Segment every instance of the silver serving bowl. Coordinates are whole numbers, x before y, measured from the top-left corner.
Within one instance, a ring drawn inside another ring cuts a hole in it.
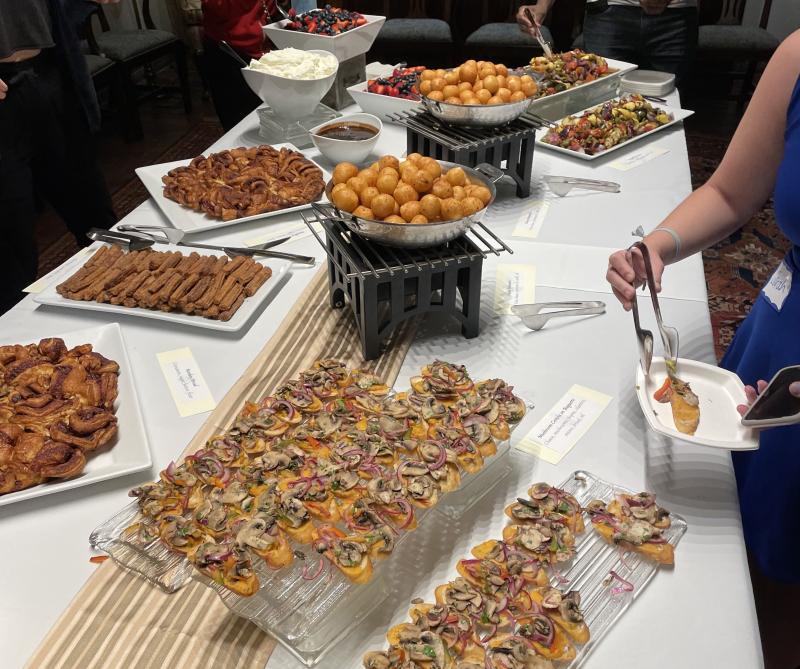
[[[434,116],[441,121],[452,124],[479,127],[495,127],[511,122],[520,116],[527,110],[534,99],[530,98],[521,101],[494,105],[460,105],[432,100],[422,95],[421,101],[425,108]]]
[[[486,186],[491,194],[491,199],[485,207],[474,214],[460,219],[422,224],[403,224],[366,219],[358,217],[337,208],[332,204],[331,191],[334,185],[332,180],[326,184],[326,194],[336,214],[351,231],[365,238],[388,246],[406,248],[421,248],[439,245],[450,241],[462,235],[483,218],[487,210],[496,198],[495,183],[505,175],[503,171],[489,164],[481,164],[473,168],[438,160],[444,171],[454,167],[461,167],[471,182]]]

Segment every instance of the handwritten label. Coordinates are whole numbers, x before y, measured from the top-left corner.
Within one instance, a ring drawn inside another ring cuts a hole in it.
[[[535,200],[530,203],[531,206],[521,214],[513,231],[511,236],[530,239],[537,238],[550,206],[549,200]]]
[[[650,145],[627,154],[609,163],[609,166],[619,171],[627,171],[641,165],[670,151],[666,148]]]
[[[516,448],[531,453],[552,464],[557,464],[574,446],[589,429],[608,405],[612,398],[607,395],[579,385],[573,385],[548,413],[543,416],[527,435],[516,444]]]
[[[498,264],[496,273],[495,303],[495,311],[500,315],[512,315],[511,306],[518,304],[526,304],[535,302],[536,274],[536,269],[534,265],[522,264]]]
[[[772,276],[769,282],[764,287],[762,292],[769,303],[779,312],[782,310],[783,305],[791,290],[793,275],[792,271],[783,260]]]
[[[157,358],[171,394],[181,417],[185,417],[213,410],[216,405],[195,359],[190,349],[189,347],[158,353]]]

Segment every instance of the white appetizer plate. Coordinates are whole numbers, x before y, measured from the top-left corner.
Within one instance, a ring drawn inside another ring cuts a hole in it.
[[[737,375],[722,368],[697,361],[678,359],[678,376],[689,384],[700,400],[700,421],[696,433],[692,436],[681,433],[675,428],[670,403],[660,403],[653,398],[654,393],[661,387],[667,376],[664,358],[654,358],[647,378],[637,363],[636,382],[636,394],[645,417],[653,431],[675,439],[695,444],[730,450],[753,450],[759,447],[758,436],[753,430],[742,425],[736,406],[747,402],[744,385]]]
[[[247,222],[281,215],[309,208],[310,204],[296,206],[226,221],[214,218],[202,213],[183,206],[163,195],[163,186],[162,177],[173,169],[190,164],[193,158],[136,168],[135,172],[151,196],[172,226],[187,233],[197,233],[205,231],[218,229]],[[277,149],[286,148],[297,151],[296,147],[288,143],[272,145]],[[323,172],[323,179],[325,183],[331,178],[330,174],[320,167]]]
[[[675,108],[659,103],[651,103],[655,107],[665,111],[673,117],[670,122],[648,132],[635,136],[604,151],[596,154],[590,155],[544,142],[543,139],[550,130],[549,128],[542,128],[536,132],[536,144],[541,147],[550,150],[578,159],[588,161],[593,161],[613,154],[620,149],[631,147],[639,140],[650,137],[659,132],[675,125],[694,114],[694,111]],[[573,115],[577,117],[599,105],[594,105]],[[565,121],[562,119],[558,123]]]
[[[335,36],[312,34],[283,28],[290,21],[282,20],[268,25],[263,28],[264,36],[274,44],[279,49],[291,47],[303,50],[324,50],[334,54],[340,63],[367,52],[371,47],[386,19],[385,17],[376,15],[363,14],[368,23]]]
[[[76,488],[149,469],[152,464],[147,435],[142,417],[132,370],[119,324],[111,323],[103,326],[60,334],[48,334],[35,339],[11,341],[2,340],[2,344],[22,344],[37,343],[40,339],[48,337],[61,337],[68,348],[87,343],[92,344],[94,350],[119,363],[118,395],[115,406],[118,423],[118,434],[112,443],[102,448],[96,453],[87,455],[86,467],[80,475],[71,479],[44,483],[18,492],[0,495],[0,506]]]
[[[40,293],[34,296],[34,301],[43,305],[75,309],[106,312],[116,315],[155,319],[181,325],[227,332],[237,332],[243,328],[263,303],[282,288],[284,275],[293,264],[289,261],[281,259],[264,258],[256,260],[272,268],[272,275],[253,296],[246,298],[240,307],[228,321],[215,320],[195,315],[189,315],[178,312],[165,312],[157,310],[116,305],[98,302],[67,299],[57,292],[57,285],[70,277],[89,259],[90,255],[81,255],[78,262],[68,261],[63,267],[63,271],[54,277],[49,285]],[[177,247],[159,244],[155,244],[152,248],[159,251],[174,251]],[[223,255],[222,253],[209,250],[196,250],[203,255]],[[192,248],[180,249],[185,253],[191,253]],[[100,244],[95,244],[92,248],[100,249]]]

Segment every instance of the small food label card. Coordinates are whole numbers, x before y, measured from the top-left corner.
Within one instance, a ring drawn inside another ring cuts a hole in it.
[[[670,151],[666,148],[650,145],[625,155],[609,163],[609,166],[619,171],[627,171],[641,165]]]
[[[546,216],[549,209],[550,203],[547,199],[532,200],[529,207],[521,213],[511,236],[520,238],[533,239],[537,238]]]
[[[497,265],[495,296],[495,310],[498,315],[512,315],[511,306],[518,304],[527,304],[535,302],[536,274],[536,269],[534,265],[524,264],[501,264]]]
[[[197,363],[190,349],[187,347],[179,349],[158,353],[157,358],[173,399],[181,417],[185,417],[213,410],[216,404],[205,381]]]
[[[515,444],[516,448],[531,453],[552,464],[557,464],[574,446],[583,435],[587,432],[610,402],[612,397],[579,385],[573,385],[551,410],[547,412],[524,438]]]

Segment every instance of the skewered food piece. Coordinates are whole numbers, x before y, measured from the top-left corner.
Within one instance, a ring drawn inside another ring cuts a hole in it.
[[[420,100],[419,81],[420,73],[426,69],[424,66],[417,66],[406,68],[395,68],[390,76],[369,80],[367,83],[367,91],[371,93],[411,100]]]
[[[235,314],[246,298],[251,297],[271,275],[271,269],[247,257],[240,256],[232,260],[225,256],[184,255],[179,252],[157,252],[149,249],[127,253],[117,246],[104,246],[97,251],[79,270],[56,288],[57,292],[67,299],[102,302],[126,307],[179,312],[196,315],[216,320],[227,321]]]
[[[65,479],[79,475],[85,467],[87,455],[110,443],[118,433],[114,406],[117,395],[118,364],[92,350],[92,344],[83,344],[69,350],[60,338],[42,339],[38,344],[0,346],[0,495],[28,488],[50,479]]]
[[[604,58],[595,54],[586,53],[578,49],[570,51],[554,54],[551,59],[544,56],[537,56],[532,59],[530,64],[533,70],[544,76],[540,84],[539,96],[551,95],[576,86],[593,81],[612,72]]]
[[[484,184],[470,180],[463,168],[456,166],[445,170],[437,160],[411,152],[403,162],[393,156],[383,156],[376,162],[362,169],[349,162],[339,163],[333,171],[333,185],[329,198],[337,208],[364,219],[404,224],[420,224],[465,218],[481,211],[491,202],[491,191]]]
[[[289,9],[290,21],[284,25],[284,29],[313,34],[326,35],[332,37],[358,27],[365,25],[368,19],[357,11],[350,11],[326,4],[324,8],[311,10],[300,14],[293,8]]]
[[[547,132],[542,141],[552,145],[590,155],[598,154],[634,137],[651,131],[672,121],[672,117],[667,112],[652,105],[640,95],[633,94],[618,99],[609,101],[584,112],[579,116],[569,116],[562,120],[558,125]]]
[[[250,148],[236,148],[194,158],[189,165],[172,169],[162,179],[164,186],[164,196],[194,210],[225,221],[307,204],[317,200],[325,188],[321,169],[304,157],[302,153],[285,148],[276,149],[267,144]]]
[[[606,504],[600,500],[593,500],[587,507],[594,529],[607,541],[638,553],[663,564],[674,564],[674,547],[662,536],[662,532],[671,526],[669,511],[657,505],[654,494],[643,492],[636,495],[619,494],[615,500]]]
[[[700,417],[699,398],[691,389],[689,384],[673,376],[672,378],[668,377],[660,389],[654,393],[654,399],[663,403],[670,402],[673,417],[677,430],[684,434],[694,435],[699,425]]]
[[[245,597],[258,591],[258,558],[274,571],[291,565],[297,553],[305,560],[302,577],[309,580],[318,577],[328,564],[357,584],[370,580],[376,562],[390,554],[400,533],[416,528],[416,509],[433,507],[445,492],[458,488],[464,475],[478,470],[496,449],[494,434],[507,434],[510,422],[517,422],[525,411],[509,386],[499,380],[474,384],[463,367],[436,360],[412,380],[415,390],[394,395],[375,374],[348,368],[337,360],[320,360],[258,402],[248,402],[228,430],[209,439],[204,448],[161,472],[160,481],[133,489],[142,516],[124,533],[127,541],[143,546],[157,539],[174,552],[185,555],[194,566],[213,581]],[[512,564],[498,566],[499,571],[514,569],[515,582],[529,577],[530,567],[515,560]],[[317,560],[291,548],[299,543],[320,555]],[[475,388],[494,389],[479,396]]]
[[[538,87],[534,79],[529,74],[518,75],[511,73],[505,65],[484,61],[469,60],[453,70],[425,70],[420,73],[419,92],[431,100],[459,105],[497,105],[520,102],[537,95]]]

